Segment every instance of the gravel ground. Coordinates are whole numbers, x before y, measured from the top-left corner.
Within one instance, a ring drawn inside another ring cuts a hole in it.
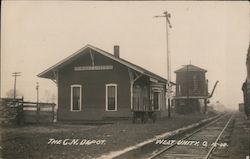
[[[229,146],[229,158],[232,159],[246,159],[246,155],[250,155],[250,120],[247,121],[244,114],[242,113],[238,113],[236,114],[235,115],[235,119],[234,128],[231,135]]]
[[[81,158],[95,158],[103,154],[116,150],[120,150],[146,140],[160,134],[177,129],[209,117],[204,115],[199,114],[199,115],[180,116],[175,115],[170,119],[165,119],[159,120],[155,123],[137,124],[131,124],[131,121],[121,121],[114,124],[93,126],[85,125],[67,125],[63,124],[47,125],[32,125],[20,127],[6,127],[1,129],[2,137],[2,157],[8,159],[14,159],[22,158],[26,159],[33,158],[40,159],[51,158],[68,158],[72,158],[76,159]],[[84,142],[80,145],[81,141],[87,141],[85,140],[93,141],[88,143]],[[71,142],[74,138],[76,142]],[[55,139],[53,143],[49,142]],[[65,144],[73,144],[71,145],[62,145]]]

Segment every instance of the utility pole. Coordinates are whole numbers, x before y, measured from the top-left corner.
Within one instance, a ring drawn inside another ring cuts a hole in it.
[[[169,42],[169,37],[168,39],[169,33],[169,28],[172,28],[172,26],[169,20],[169,19],[171,16],[171,14],[166,11],[162,13],[165,15],[155,16],[157,18],[162,17],[166,19],[166,49],[167,65],[167,79],[168,77],[167,84],[167,90],[168,106],[168,116],[170,119],[171,115],[171,82],[170,84],[171,80],[171,63],[170,59]]]
[[[21,72],[15,72],[13,73],[12,74],[13,78],[14,76],[14,100],[16,97],[16,78],[19,76],[21,76]]]
[[[39,82],[37,82],[36,85],[37,97],[37,103],[39,103]]]
[[[187,82],[186,80],[187,84],[186,83],[187,90],[187,104],[186,102],[188,108],[190,104],[189,97],[189,65],[186,65],[187,68],[186,77]]]
[[[37,112],[36,110],[37,117],[37,121],[39,124],[39,113],[40,109],[39,102],[39,84],[37,81],[36,85],[37,97]]]

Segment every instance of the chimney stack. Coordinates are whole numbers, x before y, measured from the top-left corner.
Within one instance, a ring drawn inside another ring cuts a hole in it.
[[[120,57],[119,54],[119,45],[114,45],[114,56],[118,58]]]

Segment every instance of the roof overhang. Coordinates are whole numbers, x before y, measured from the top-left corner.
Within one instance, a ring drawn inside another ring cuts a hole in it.
[[[63,67],[70,63],[76,59],[80,56],[88,52],[87,49],[89,49],[97,52],[115,61],[132,69],[136,71],[153,79],[157,80],[161,82],[167,83],[167,81],[166,79],[155,74],[141,67],[131,63],[127,61],[120,58],[117,58],[111,54],[102,50],[91,45],[88,44],[76,52],[64,59],[57,63],[51,67],[50,67],[44,71],[38,74],[37,76],[42,78],[46,78],[54,80],[56,79],[55,73],[58,71]],[[172,82],[171,82],[170,83],[174,85],[176,84]]]
[[[175,96],[174,99],[206,99],[209,97],[207,96],[187,96],[189,97],[185,96]]]

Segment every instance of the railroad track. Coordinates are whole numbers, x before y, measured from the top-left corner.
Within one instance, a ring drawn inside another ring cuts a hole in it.
[[[233,115],[230,115],[226,114],[217,119],[210,123],[198,129],[193,132],[186,135],[182,138],[176,141],[174,140],[168,140],[164,141],[167,142],[172,143],[168,146],[163,148],[163,149],[153,153],[154,154],[147,158],[150,159],[201,159],[216,158],[225,157],[225,151],[223,155],[223,150],[227,149],[228,143],[228,137],[231,134],[225,131],[229,129],[229,125],[232,124]],[[220,152],[218,151],[222,151],[222,153]],[[226,140],[224,139],[227,138]]]

